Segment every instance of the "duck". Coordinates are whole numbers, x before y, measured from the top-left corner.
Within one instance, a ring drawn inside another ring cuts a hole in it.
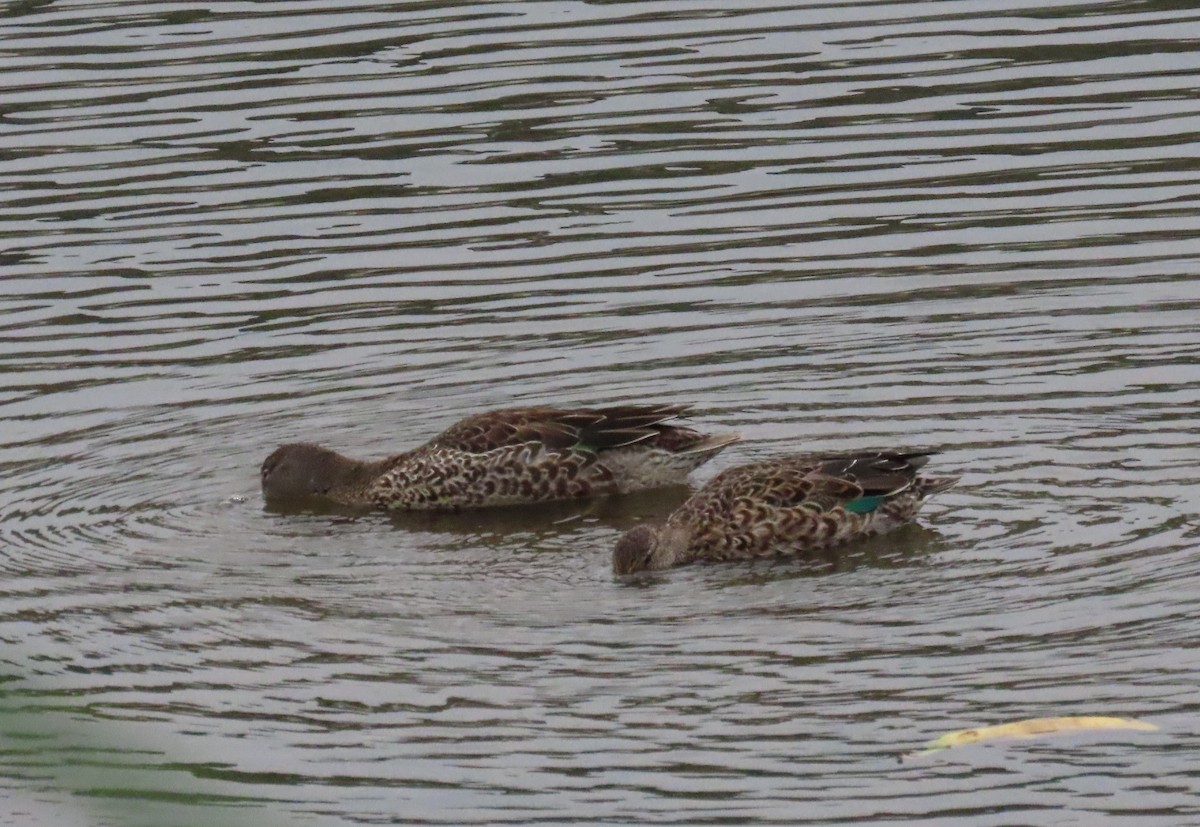
[[[788,455],[733,467],[718,474],[657,526],[642,523],[619,537],[611,556],[616,576],[658,570],[698,561],[730,561],[778,555],[799,554],[886,532],[913,520],[927,499],[958,484],[959,476],[923,476],[918,473],[936,451],[881,450]]]
[[[345,506],[392,510],[449,510],[516,505],[621,494],[686,483],[687,475],[741,437],[735,433],[711,435],[676,422],[691,406],[672,404],[632,404],[593,408],[525,407],[494,410],[467,416],[419,448],[375,460],[357,460],[315,443],[291,443],[278,447],[260,465],[261,491],[267,504],[317,500]]]

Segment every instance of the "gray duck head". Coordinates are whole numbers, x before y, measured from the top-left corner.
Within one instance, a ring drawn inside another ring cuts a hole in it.
[[[617,541],[613,551],[613,570],[615,575],[625,575],[662,567],[656,564],[656,555],[660,538],[658,530],[648,525],[639,525],[628,531]]]
[[[333,451],[311,443],[294,443],[280,446],[263,461],[260,474],[263,498],[270,502],[277,502],[322,497],[339,500],[338,493],[354,480],[362,464]]]

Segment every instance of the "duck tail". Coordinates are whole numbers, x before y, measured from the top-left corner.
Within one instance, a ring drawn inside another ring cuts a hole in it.
[[[957,485],[962,477],[956,475],[954,476],[922,477],[917,479],[915,487],[922,501],[932,496],[947,490]]]
[[[694,454],[714,454],[728,446],[741,440],[741,434],[734,432],[721,434],[697,434],[701,439],[675,452],[681,455]]]

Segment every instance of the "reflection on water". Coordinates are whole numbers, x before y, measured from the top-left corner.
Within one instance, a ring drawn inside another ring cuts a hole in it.
[[[9,822],[23,824],[640,822],[1038,824],[1192,824],[1200,807],[1194,770],[1198,627],[1194,610],[1200,337],[1197,333],[1195,11],[1163,4],[848,4],[464,3],[175,7],[84,2],[10,4],[1,12],[0,375],[1,756]],[[677,506],[686,489],[595,503],[456,515],[270,512],[257,496],[257,464],[276,443],[309,438],[361,457],[418,445],[468,412],[518,404],[637,401],[695,402],[694,421],[746,437],[693,477],[778,451],[892,445],[941,447],[938,470],[965,476],[916,526],[820,560],[689,567],[626,582],[611,577],[608,552],[622,530]],[[1066,713],[1147,718],[1162,732],[983,747],[912,766],[894,760],[934,736],[967,726]]]

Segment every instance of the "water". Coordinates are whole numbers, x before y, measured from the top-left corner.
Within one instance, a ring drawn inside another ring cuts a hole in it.
[[[1189,825],[1200,821],[1197,585],[1200,336],[1197,10],[1166,3],[648,3],[174,4],[13,2],[0,13],[0,641],[0,780],[7,824],[748,823]],[[304,437],[370,457],[418,444],[466,413],[515,403],[695,402],[695,422],[746,437],[695,475],[697,484],[727,465],[798,448],[937,445],[936,471],[965,476],[916,526],[824,561],[688,567],[627,584],[608,573],[610,546],[623,529],[671,510],[686,491],[580,506],[450,517],[269,513],[257,497],[257,465],[275,444]],[[950,729],[1068,713],[1139,717],[1162,728],[962,749],[916,763],[896,759]]]

